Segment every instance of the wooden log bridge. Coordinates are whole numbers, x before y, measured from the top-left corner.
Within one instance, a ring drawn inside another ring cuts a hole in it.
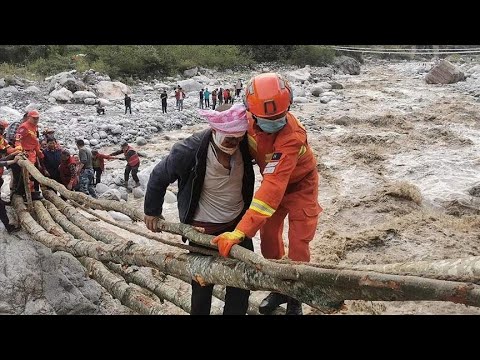
[[[76,257],[87,268],[89,276],[101,284],[111,295],[136,312],[143,314],[164,314],[164,299],[188,313],[190,309],[190,296],[188,290],[182,290],[182,283],[194,280],[202,284],[215,284],[254,290],[276,291],[293,297],[325,313],[334,312],[345,300],[396,301],[447,301],[480,307],[480,257],[392,264],[341,266],[267,260],[260,255],[236,245],[231,249],[231,258],[220,257],[210,242],[212,236],[201,233],[190,225],[159,220],[158,225],[162,232],[153,234],[143,224],[144,212],[133,207],[130,203],[91,198],[85,194],[67,190],[63,185],[43,176],[28,160],[22,159],[17,163],[41,184],[44,200],[33,202],[29,210],[20,196],[14,196],[12,202],[22,227],[35,240],[40,242],[54,251],[65,251]],[[137,243],[104,226],[98,226],[102,221],[123,230],[152,241]],[[132,223],[118,222],[101,215],[98,210],[111,210],[125,214],[132,219]],[[207,248],[200,251],[190,252],[193,248],[170,234],[180,235]],[[258,303],[250,301],[248,314],[258,314]],[[224,300],[224,291],[216,287],[213,295]],[[220,314],[222,309],[214,306],[212,314]],[[92,219],[100,221],[92,227]],[[58,196],[57,192],[61,194],[66,201]],[[275,313],[283,313],[281,308]],[[87,218],[83,213],[91,214]]]

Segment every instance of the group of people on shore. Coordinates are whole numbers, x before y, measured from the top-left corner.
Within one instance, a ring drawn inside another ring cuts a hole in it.
[[[45,176],[63,184],[68,190],[79,191],[96,198],[98,196],[95,190],[96,185],[101,182],[101,176],[105,168],[105,160],[121,159],[115,156],[122,154],[127,162],[124,174],[124,184],[129,191],[128,182],[131,174],[136,186],[140,186],[140,181],[137,175],[140,164],[140,159],[137,151],[126,142],[122,143],[119,150],[106,155],[96,150],[91,150],[85,146],[84,139],[76,139],[78,154],[71,154],[69,150],[62,148],[55,137],[55,130],[46,128],[42,133],[41,137],[38,128],[40,113],[36,110],[31,110],[24,114],[23,118],[9,124],[7,120],[0,120],[0,189],[4,182],[3,175],[5,167],[11,169],[10,195],[18,194],[26,197],[23,175],[20,166],[16,163],[22,158],[26,158]],[[27,180],[28,188],[32,200],[38,200],[42,199],[39,182],[30,175]],[[0,199],[0,218],[8,233],[18,229],[10,224],[4,207],[9,203]]]

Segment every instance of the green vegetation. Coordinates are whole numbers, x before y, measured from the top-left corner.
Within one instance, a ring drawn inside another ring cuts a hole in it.
[[[308,45],[304,46],[298,46],[293,50],[290,62],[296,65],[303,66],[307,65],[318,66],[325,66],[333,62],[335,55],[335,51],[329,47],[316,45]]]
[[[15,74],[29,78],[37,76],[48,76],[63,71],[73,70],[84,71],[91,68],[97,71],[109,74],[113,79],[121,79],[128,82],[136,78],[147,79],[151,77],[170,76],[196,66],[221,70],[249,66],[256,63],[272,61],[288,64],[321,66],[332,62],[335,52],[327,47],[315,45],[139,45],[22,45],[10,46],[0,45],[0,77]]]

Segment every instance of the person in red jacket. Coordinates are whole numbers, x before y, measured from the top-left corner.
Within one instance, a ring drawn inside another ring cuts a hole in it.
[[[70,154],[69,150],[64,149],[61,154],[61,162],[58,169],[61,182],[68,190],[74,190],[78,184],[79,178],[77,168],[77,163],[74,157]]]
[[[40,170],[39,160],[43,159],[44,155],[40,148],[40,143],[38,137],[38,128],[39,114],[37,110],[32,110],[27,113],[27,120],[20,125],[16,133],[15,142],[15,149],[24,152],[30,162],[36,166]],[[41,200],[39,183],[35,180],[33,182],[30,175],[28,183],[33,200]],[[17,186],[19,194],[23,194],[24,190],[23,186]]]
[[[226,232],[214,238],[211,243],[217,244],[221,255],[227,257],[232,246],[239,243],[246,237],[252,238],[260,229],[261,249],[264,258],[280,259],[286,254],[282,236],[285,217],[288,213],[289,228],[288,235],[289,240],[288,258],[295,261],[310,262],[309,243],[315,235],[318,219],[322,209],[318,202],[318,176],[315,157],[307,141],[307,134],[305,128],[289,110],[294,97],[291,88],[287,81],[275,73],[265,73],[252,78],[245,89],[245,104],[249,123],[248,138],[251,155],[259,166],[263,177],[262,183],[256,192],[249,208],[233,232]],[[272,292],[261,304],[259,309],[260,313],[269,313],[282,303],[287,303],[287,314],[302,315],[301,302],[282,294]]]
[[[95,175],[95,185],[99,183],[101,183],[101,175],[104,170],[105,166],[105,159],[118,159],[115,157],[110,155],[99,153],[98,150],[92,150],[92,159],[93,167]]]
[[[118,155],[123,153],[127,162],[124,175],[125,186],[128,188],[128,183],[130,172],[132,173],[132,177],[136,183],[136,187],[140,186],[140,182],[137,175],[139,168],[140,163],[140,159],[138,154],[127,142],[123,142],[121,146],[121,150],[119,150],[108,155],[113,156]]]

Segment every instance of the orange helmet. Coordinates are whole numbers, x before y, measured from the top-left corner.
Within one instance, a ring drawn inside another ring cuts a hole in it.
[[[33,111],[29,111],[27,114],[27,116],[35,118],[38,118],[40,115],[37,110],[31,110]]]
[[[289,84],[283,77],[276,73],[266,73],[255,76],[251,79],[246,87],[244,102],[246,109],[258,117],[267,118],[276,116],[286,112],[293,101],[293,93]]]
[[[1,128],[6,129],[9,125],[9,123],[5,120],[1,119],[3,120],[0,120],[0,126]]]

